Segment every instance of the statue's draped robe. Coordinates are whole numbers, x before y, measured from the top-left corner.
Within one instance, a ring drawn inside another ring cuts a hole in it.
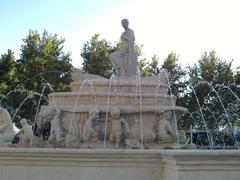
[[[135,55],[134,46],[135,38],[133,30],[132,30],[128,28],[125,32],[123,32],[121,37],[122,43],[122,47],[119,51],[115,52],[110,55],[110,60],[112,63],[116,72],[116,75],[119,76],[132,76],[136,75],[137,71],[137,56]]]

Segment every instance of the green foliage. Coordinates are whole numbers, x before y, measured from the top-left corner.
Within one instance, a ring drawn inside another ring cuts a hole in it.
[[[163,68],[167,69],[169,73],[173,76],[177,74],[177,68],[179,68],[179,65],[177,64],[178,62],[178,57],[176,53],[172,52],[171,52],[164,61],[162,67]]]
[[[184,90],[186,89],[187,85],[184,78],[186,74],[186,73],[182,67],[178,63],[178,56],[175,54],[177,53],[170,52],[167,57],[164,61],[161,67],[159,65],[159,58],[155,54],[152,58],[150,62],[146,62],[146,59],[140,60],[139,63],[140,70],[142,73],[142,75],[143,77],[148,76],[157,75],[160,73],[161,69],[166,69],[170,74],[169,78],[168,76],[169,85],[171,88],[171,92],[169,90],[169,94],[171,93],[176,96],[178,97],[177,101],[177,105],[181,104],[180,100],[182,99]]]
[[[200,80],[202,81],[206,81],[213,84],[222,83],[226,84],[231,83],[234,81],[233,73],[231,69],[231,62],[229,63],[224,62],[226,61],[222,61],[216,56],[216,52],[214,51],[212,51],[208,53],[206,52],[204,53],[198,63],[199,65],[199,73],[194,75],[196,76],[196,75],[201,77]]]
[[[240,84],[240,67],[238,67],[237,70],[236,74],[234,76],[234,81],[236,84]]]
[[[47,83],[51,84],[56,91],[65,91],[69,90],[69,84],[71,80],[70,74],[72,65],[71,64],[70,54],[63,51],[63,44],[65,41],[64,39],[60,39],[55,35],[48,34],[47,30],[43,32],[42,36],[36,31],[30,31],[27,37],[23,40],[23,44],[21,47],[21,51],[20,58],[17,62],[18,66],[19,77],[19,81],[24,84],[25,88],[34,92],[41,92],[43,85]]]
[[[102,76],[106,78],[109,78],[114,71],[112,67],[112,65],[109,58],[109,54],[113,53],[113,52],[118,50],[121,49],[122,44],[120,42],[112,44],[112,43],[107,41],[104,39],[100,39],[100,35],[99,34],[95,34],[91,39],[84,44],[81,54],[81,56],[83,59],[83,64],[82,71],[86,73],[98,75]],[[142,56],[142,46],[136,45],[135,46],[135,52],[138,57]],[[140,60],[140,69],[141,67],[141,62],[145,63],[144,62],[144,58],[143,60]]]
[[[70,72],[72,67],[71,63],[70,54],[63,51],[63,44],[65,40],[56,36],[58,35],[51,35],[45,30],[41,36],[37,31],[32,31],[30,30],[28,35],[23,41],[21,48],[20,58],[16,61],[13,55],[13,52],[9,50],[8,53],[1,56],[0,63],[1,82],[0,91],[2,95],[1,104],[7,108],[13,117],[13,121],[15,121],[17,126],[19,125],[19,118],[26,118],[33,122],[39,106],[48,103],[47,95],[53,91],[68,91],[71,80]]]
[[[237,79],[237,73],[235,76],[231,68],[231,63],[232,62],[228,63],[219,59],[214,51],[208,52],[210,53],[205,52],[202,56],[198,63],[191,67],[188,67],[189,84],[188,87],[189,91],[185,93],[185,99],[184,97],[185,106],[189,111],[185,118],[182,122],[187,122],[186,119],[190,120],[189,123],[194,125],[195,128],[201,128],[209,130],[212,133],[220,127],[225,128],[227,127],[231,129],[230,124],[234,124],[239,118],[240,108],[239,103],[236,97],[239,97],[240,91],[239,83]],[[206,128],[203,120],[205,120],[207,126]]]
[[[158,75],[160,71],[159,64],[159,57],[158,59],[157,55],[155,55],[152,57],[152,61],[150,62],[146,62],[146,59],[142,59],[139,61],[139,65],[140,73],[141,71],[143,77],[155,75]]]
[[[99,34],[95,34],[91,39],[91,40],[86,42],[83,47],[81,54],[81,56],[83,59],[83,66],[82,71],[91,74],[99,75],[108,78],[110,77],[112,72],[112,67],[109,58],[109,54],[114,51],[115,48],[108,42],[104,39],[99,39]]]
[[[169,53],[167,57],[164,61],[162,67],[162,68],[167,69],[170,74],[169,78],[169,82],[171,89],[171,93],[177,97],[176,104],[177,105],[182,106],[186,105],[184,103],[184,94],[187,88],[187,81],[185,77],[186,76],[186,72],[185,71],[178,62],[178,56],[176,53],[172,52],[170,53]],[[170,95],[170,92],[169,93]]]
[[[1,55],[0,60],[0,94],[4,94],[13,89],[14,89],[18,81],[16,77],[16,66],[14,54],[11,50],[7,50],[9,51],[5,54]]]
[[[150,73],[148,67],[149,63],[145,61],[147,60],[144,58],[139,60],[138,61],[138,66],[139,70],[141,73],[142,77],[145,77],[150,75]]]
[[[232,62],[228,63],[219,59],[214,51],[204,53],[197,63],[186,68],[182,68],[178,61],[179,56],[173,52],[169,53],[161,66],[159,63],[159,58],[155,54],[149,62],[142,57],[142,46],[135,45],[135,51],[138,57],[139,67],[143,77],[147,76],[158,75],[163,68],[170,72],[169,81],[169,94],[171,93],[177,97],[176,105],[186,107],[189,111],[179,122],[179,126],[189,130],[190,123],[195,128],[203,129],[206,128],[203,119],[205,120],[208,130],[213,134],[215,130],[219,129],[219,125],[223,128],[231,128],[230,124],[239,124],[240,104],[239,96],[240,94],[240,67],[234,73],[232,69]],[[22,43],[20,57],[17,61],[13,53],[10,49],[6,54],[1,55],[0,60],[0,92],[1,104],[9,110],[12,116],[15,116],[14,121],[18,123],[20,118],[25,118],[29,119],[33,122],[39,106],[48,103],[47,95],[53,91],[69,91],[69,84],[71,81],[70,73],[72,68],[70,54],[63,51],[63,45],[65,40],[55,35],[50,34],[45,30],[42,35],[36,31],[29,31],[29,33]],[[113,72],[112,66],[109,59],[109,54],[121,48],[121,43],[111,43],[104,39],[100,39],[100,35],[96,34],[84,44],[81,54],[83,61],[83,72],[94,74],[109,78]],[[5,97],[7,93],[12,93]]]
[[[150,74],[151,75],[155,75],[159,74],[160,70],[159,65],[159,59],[157,55],[154,55],[152,58],[152,60],[149,65],[148,67]]]

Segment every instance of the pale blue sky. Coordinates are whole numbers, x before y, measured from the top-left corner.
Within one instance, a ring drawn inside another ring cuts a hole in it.
[[[108,10],[117,8],[119,4],[123,6],[124,0],[98,0],[43,0],[39,1],[35,0],[0,0],[0,12],[1,22],[7,27],[1,28],[1,33],[4,32],[8,35],[12,32],[22,32],[26,33],[30,28],[42,30],[43,28],[51,30],[58,31],[59,27],[62,31],[66,31],[69,29],[75,24],[79,24],[83,26],[87,25],[98,16]],[[8,31],[13,27],[12,31]]]
[[[39,31],[41,33],[46,29],[49,33],[56,34],[64,38],[68,41],[65,36],[70,36],[76,26],[82,26],[82,29],[91,25],[91,21],[95,21],[96,17],[111,9],[116,9],[118,6],[123,4],[124,0],[105,0],[101,1],[95,0],[39,0],[41,1],[33,0],[0,0],[0,20],[1,24],[0,33],[0,54],[5,53],[8,48],[15,50],[16,56],[19,52],[19,49],[22,43],[22,39],[26,37],[30,29]],[[77,36],[85,36],[80,30]],[[80,57],[81,47],[78,47],[79,51],[78,53]],[[71,51],[71,48],[66,50]]]
[[[113,42],[118,40],[123,30],[120,24],[121,18],[129,18],[130,22],[130,27],[135,31],[136,43],[144,45],[143,49],[144,55],[148,59],[155,54],[159,56],[162,62],[169,52],[174,51],[180,55],[179,60],[183,65],[192,64],[198,60],[204,51],[216,50],[218,55],[221,59],[229,61],[234,58],[233,67],[240,66],[240,25],[239,21],[240,13],[240,2],[237,0],[38,0],[0,0],[0,54],[6,53],[7,49],[11,49],[18,55],[20,46],[24,37],[28,34],[29,29],[38,30],[41,34],[45,28],[49,33],[56,34],[66,39],[65,50],[72,52],[73,65],[77,67],[81,65],[82,61],[80,55],[83,44],[95,33],[100,33],[101,37]]]

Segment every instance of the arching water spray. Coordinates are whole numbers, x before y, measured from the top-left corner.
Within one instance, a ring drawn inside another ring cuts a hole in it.
[[[15,89],[10,91],[0,99],[0,104],[1,104],[3,100],[14,92],[26,92],[26,90],[21,90]]]
[[[195,96],[195,98],[197,102],[199,109],[201,117],[203,121],[204,125],[205,128],[207,133],[207,137],[209,142],[210,149],[212,149],[213,143],[211,139],[209,134],[209,130],[207,126],[206,121],[203,115],[202,109],[200,105],[200,103],[195,90],[191,82],[190,84],[191,88]]]
[[[139,88],[135,90],[138,90],[138,93],[137,93],[139,97],[139,108],[140,124],[140,133],[141,145],[140,143],[141,149],[144,149],[144,140],[143,123],[142,110],[143,112],[142,103],[142,89],[141,80],[142,82],[141,77],[141,73],[139,69],[138,69],[136,77],[137,81],[137,86]]]
[[[15,111],[14,116],[13,114],[12,121],[13,121],[17,114],[20,110],[23,104],[29,99],[35,95],[40,96],[41,98],[41,94],[37,93],[34,93],[26,97]]]
[[[115,78],[113,75],[110,77],[108,92],[107,93],[107,100],[106,115],[104,129],[104,149],[106,149],[107,134],[107,129],[108,119],[109,109],[110,95],[111,95],[110,92],[111,94],[112,83]]]
[[[82,89],[84,86],[84,85],[88,83],[88,85],[89,83],[91,87],[94,87],[92,83],[93,82],[87,79],[86,80],[85,79],[81,85],[80,87],[79,85],[79,89],[77,93],[77,96],[75,101],[73,110],[71,118],[69,127],[68,132],[68,133],[71,132],[73,121],[74,116],[76,109],[79,97],[81,94]],[[69,135],[68,138],[66,140],[66,148],[68,148],[69,142],[69,137],[70,139]],[[96,98],[96,92],[95,94],[95,100]],[[80,133],[81,135],[81,132]]]
[[[177,148],[180,149],[180,144],[179,140],[178,127],[177,121],[176,114],[175,110],[173,110],[173,117],[175,125],[175,129],[177,144]],[[172,90],[170,84],[169,78],[168,74],[164,68],[160,70],[163,71],[167,79],[168,85],[169,85],[169,89],[171,97],[171,103],[173,108],[174,104]]]
[[[35,130],[37,119],[40,108],[42,98],[44,94],[46,87],[49,87],[52,92],[53,90],[52,86],[48,83],[46,83],[43,88],[39,99],[37,108],[35,116],[33,123],[33,130]],[[33,137],[33,135],[30,142],[30,149],[32,147]]]
[[[233,127],[228,114],[226,110],[225,106],[224,106],[221,98],[214,87],[210,84],[208,82],[204,82],[208,84],[207,85],[211,87],[214,92],[217,96],[221,105],[222,106],[227,119],[227,121],[230,127],[234,141],[237,147],[238,150],[239,148],[238,142],[234,134],[234,132]]]

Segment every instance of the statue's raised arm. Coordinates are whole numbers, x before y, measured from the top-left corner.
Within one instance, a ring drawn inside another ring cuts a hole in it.
[[[128,76],[135,76],[137,72],[137,57],[134,50],[134,46],[135,40],[134,31],[129,28],[129,22],[127,19],[123,19],[121,22],[123,27],[125,30],[121,35],[122,47],[119,51],[113,52],[115,53],[110,54],[110,60],[115,70],[116,74],[117,77]]]

